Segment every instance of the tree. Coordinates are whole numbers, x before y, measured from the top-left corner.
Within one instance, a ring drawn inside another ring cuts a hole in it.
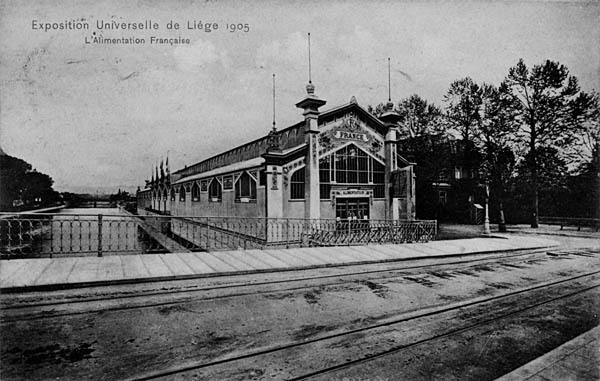
[[[407,98],[402,99],[398,104],[397,111],[401,118],[411,137],[444,132],[446,124],[441,109],[432,103],[429,103],[418,95],[414,94]]]
[[[453,126],[461,134],[463,141],[467,142],[471,139],[474,130],[477,126],[479,122],[480,116],[479,112],[482,104],[481,91],[479,87],[471,78],[468,77],[452,82],[448,91],[444,98],[446,105],[447,115]],[[467,143],[465,150],[469,148]]]
[[[447,93],[444,97],[446,104],[446,114],[449,124],[462,136],[462,144],[463,164],[468,177],[460,181],[461,192],[464,198],[461,203],[466,208],[470,207],[467,200],[475,200],[475,193],[477,185],[475,178],[475,163],[478,159],[478,153],[474,146],[473,138],[480,121],[480,111],[482,103],[481,90],[479,86],[469,77],[452,82]]]
[[[4,211],[9,210],[13,207],[13,201],[17,200],[21,200],[21,193],[23,185],[24,174],[31,170],[31,165],[23,160],[4,154],[0,154],[0,210]]]
[[[491,185],[491,192],[498,208],[499,228],[501,232],[506,231],[506,226],[504,212],[504,197],[508,183],[512,175],[516,159],[512,148],[514,141],[514,134],[518,127],[514,121],[514,107],[506,85],[502,84],[499,88],[485,83],[480,88],[481,106],[477,129],[475,131],[476,138],[484,153],[481,169],[482,175]]]
[[[48,175],[38,172],[28,163],[18,158],[7,155],[0,151],[0,210],[5,211],[15,209],[17,204],[30,205],[36,204],[39,205],[46,204],[54,201],[58,198],[58,194],[52,189],[53,180]]]
[[[594,201],[595,211],[590,214],[600,218],[600,94],[594,92],[588,95],[583,92],[577,105],[578,109],[574,113],[579,116],[581,123],[581,133],[579,134],[571,157],[578,165],[576,169],[576,176],[582,176],[585,191],[580,193],[587,194],[587,198],[583,199],[589,199],[590,193]],[[574,193],[579,193],[576,189]]]
[[[540,146],[536,149],[537,161],[537,185],[540,189],[538,194],[539,200],[540,210],[544,215],[559,216],[564,217],[569,215],[568,201],[569,191],[568,187],[569,173],[566,161],[556,147]],[[534,185],[531,171],[529,154],[532,152],[528,152],[522,161],[517,165],[517,177],[515,178],[514,193],[525,195],[531,194],[531,191]]]
[[[545,63],[528,68],[521,58],[516,66],[510,68],[508,75],[504,82],[515,105],[515,111],[518,122],[528,148],[527,159],[526,163],[531,177],[531,226],[537,229],[539,222],[539,183],[538,174],[539,170],[538,151],[540,147],[552,147],[559,151],[569,148],[574,142],[586,117],[584,112],[587,108],[588,96],[581,93],[576,77],[569,75],[568,69],[559,63],[547,60]]]
[[[427,101],[415,93],[409,97],[401,99],[394,108],[400,117],[401,124],[405,127],[407,135],[412,137],[445,132],[447,128],[447,121],[440,108],[434,104]],[[368,111],[376,117],[380,117],[386,110],[386,104],[380,102],[376,107],[368,106]]]

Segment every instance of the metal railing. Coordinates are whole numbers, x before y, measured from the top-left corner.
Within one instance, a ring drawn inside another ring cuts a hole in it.
[[[573,226],[578,228],[578,232],[583,227],[590,227],[596,231],[600,231],[600,218],[594,218],[572,217],[559,217],[539,216],[539,222],[543,224],[554,225],[560,225],[562,231],[564,226]]]
[[[333,220],[309,220],[305,219],[169,216],[145,212],[144,215],[118,214],[54,214],[48,213],[30,214],[0,213],[0,258],[6,258],[130,254],[174,252],[327,246],[414,242],[423,242],[435,239],[437,232],[437,221]]]

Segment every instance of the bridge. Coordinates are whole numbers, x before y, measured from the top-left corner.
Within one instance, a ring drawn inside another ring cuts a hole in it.
[[[59,213],[0,214],[0,246],[0,255],[4,258],[105,255],[126,254],[140,254],[156,252],[171,252],[210,251],[248,249],[267,249],[320,246],[426,242],[436,238],[437,230],[436,221],[352,221],[256,218],[212,217],[177,217],[146,212],[142,215],[131,214],[123,209],[100,209],[103,213],[78,213],[78,209],[66,209]]]

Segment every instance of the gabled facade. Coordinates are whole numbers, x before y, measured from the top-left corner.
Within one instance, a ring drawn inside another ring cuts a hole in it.
[[[397,151],[397,119],[379,120],[359,105],[354,97],[349,103],[321,113],[318,109],[326,103],[314,94],[314,86],[308,84],[306,97],[295,106],[303,110],[304,120],[280,131],[272,131],[269,135],[150,182],[146,188],[138,193],[138,207],[178,216],[266,217],[273,218],[391,220],[414,219],[415,203],[415,188],[413,164],[404,159]]]

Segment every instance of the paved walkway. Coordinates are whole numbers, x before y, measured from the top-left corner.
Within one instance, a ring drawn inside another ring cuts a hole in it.
[[[600,327],[596,327],[531,362],[496,380],[497,381],[525,381],[574,380],[600,380],[600,374],[599,362],[600,358]]]
[[[540,224],[538,228],[532,228],[526,224],[518,225],[507,225],[507,233],[526,234],[549,235],[563,236],[585,238],[600,239],[600,232],[590,228],[583,228],[579,231],[574,227],[564,227],[564,229],[560,229],[560,226],[552,225]],[[471,237],[480,236],[483,231],[482,225],[454,224],[447,224],[443,223],[439,225],[439,237]],[[490,224],[491,231],[494,235],[499,233],[498,224]]]
[[[556,246],[557,242],[537,237],[522,237],[511,235],[508,239],[500,238],[476,238],[406,244],[305,248],[211,252],[179,253],[97,257],[48,258],[4,260],[0,261],[0,291],[40,290],[58,288],[67,288],[94,285],[129,283],[153,279],[160,280],[181,279],[239,273],[247,273],[370,263],[474,254],[501,251],[508,252],[523,249],[530,249]]]

